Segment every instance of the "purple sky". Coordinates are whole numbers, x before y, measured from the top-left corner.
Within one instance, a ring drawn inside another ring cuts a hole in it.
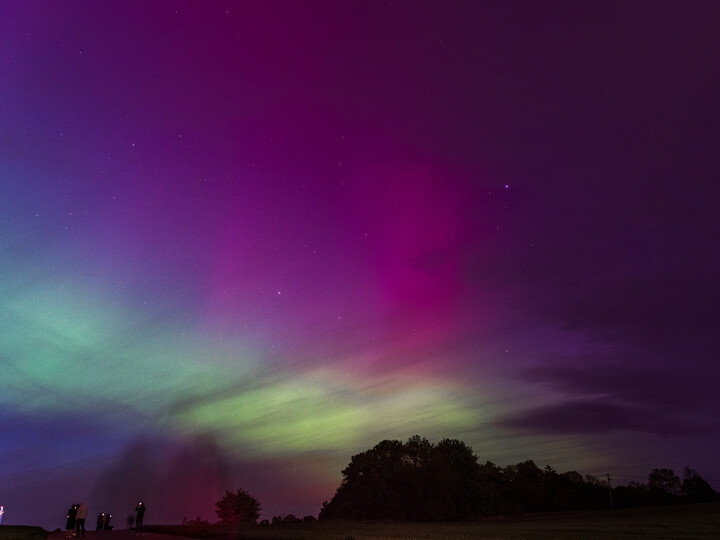
[[[334,493],[350,457],[385,439],[458,437],[481,458],[505,465],[528,459],[563,470],[614,475],[615,482],[644,481],[652,467],[692,467],[719,489],[720,263],[718,244],[720,109],[720,8],[716,2],[189,2],[9,2],[0,6],[0,496],[7,523],[62,527],[67,506],[84,500],[93,514],[111,511],[120,524],[141,498],[148,502],[147,523],[178,522],[185,516],[215,520],[213,504],[225,489],[245,488],[262,500],[265,518],[279,513],[314,514]]]

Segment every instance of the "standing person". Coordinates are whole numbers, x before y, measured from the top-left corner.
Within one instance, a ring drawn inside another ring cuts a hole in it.
[[[83,539],[85,536],[85,523],[88,513],[88,509],[86,505],[82,502],[77,505],[76,528],[76,536],[81,538],[81,532]]]
[[[104,521],[105,515],[104,513],[100,513],[97,518],[96,525],[96,531],[101,531],[103,528]]]
[[[77,509],[77,505],[72,505],[68,511],[66,525],[66,538],[72,538],[75,529],[76,521]]]
[[[135,509],[137,513],[136,524],[136,533],[142,533],[144,515],[146,508],[143,502],[139,502]]]

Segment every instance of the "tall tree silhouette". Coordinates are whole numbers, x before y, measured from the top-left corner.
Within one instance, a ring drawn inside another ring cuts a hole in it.
[[[717,494],[712,488],[709,483],[704,480],[695,470],[685,467],[683,473],[682,492],[690,503],[703,502],[709,502],[717,499]]]
[[[382,441],[372,449],[352,457],[349,465],[343,472],[343,480],[332,500],[324,504],[319,515],[321,519],[337,518],[396,519],[419,521],[431,521],[469,518],[479,513],[483,498],[482,473],[471,448],[460,441],[445,439],[435,446],[419,436],[413,436],[405,443],[395,440]]]
[[[653,498],[653,503],[658,504],[669,504],[679,502],[679,498],[682,492],[680,479],[675,475],[672,469],[662,468],[656,468],[651,471],[648,478],[648,487]]]
[[[240,488],[235,491],[226,490],[225,494],[221,500],[216,503],[216,512],[221,521],[226,524],[247,523],[257,523],[262,508],[259,500],[243,489]]]

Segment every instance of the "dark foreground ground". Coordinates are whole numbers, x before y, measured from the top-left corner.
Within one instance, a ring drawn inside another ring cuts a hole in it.
[[[221,529],[215,527],[149,526],[150,531],[139,537],[132,531],[87,532],[87,540],[174,540],[179,540],[179,536],[222,540],[385,540],[394,539],[459,540],[480,539],[486,540],[625,539],[645,538],[661,540],[676,539],[720,539],[720,503],[603,511],[532,514],[465,523],[375,523],[341,522],[271,526],[258,526]],[[44,540],[49,537],[12,537],[4,535],[6,527],[0,525],[0,540]],[[64,540],[64,533],[51,533],[48,540]]]
[[[112,531],[103,531],[99,532],[93,531],[87,531],[85,538],[88,540],[179,540],[178,536],[156,533],[145,533],[142,535],[137,535],[134,531],[122,530],[114,530]],[[65,531],[61,532],[53,532],[48,536],[48,540],[65,540]],[[83,540],[81,539],[73,538],[73,540]],[[3,540],[0,535],[0,540]]]
[[[59,532],[49,532],[37,527],[4,526],[0,524],[0,540],[66,540],[65,531]],[[137,535],[132,531],[121,530],[123,531],[109,531],[105,532],[87,531],[85,539],[91,540],[179,540],[178,536],[156,533],[149,533],[142,535]],[[80,540],[76,538],[72,540]]]

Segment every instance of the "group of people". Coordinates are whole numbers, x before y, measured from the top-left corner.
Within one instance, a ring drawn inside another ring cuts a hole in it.
[[[68,511],[66,525],[66,538],[71,538],[74,536],[81,537],[85,537],[85,523],[88,513],[88,507],[82,502],[77,504],[73,504]]]
[[[110,521],[112,517],[112,515],[108,513],[99,513],[96,523],[96,531],[105,530],[112,530],[112,525],[110,525]]]
[[[88,507],[82,502],[77,504],[73,504],[68,511],[66,525],[66,538],[79,537],[85,537],[85,523],[88,513]],[[144,503],[140,502],[136,507],[137,518],[133,520],[130,515],[128,519],[128,529],[132,528],[133,521],[135,522],[135,529],[138,534],[143,533],[143,524],[146,507]],[[113,526],[110,523],[112,515],[108,513],[100,513],[97,518],[96,527],[96,531],[107,530],[112,530]]]

